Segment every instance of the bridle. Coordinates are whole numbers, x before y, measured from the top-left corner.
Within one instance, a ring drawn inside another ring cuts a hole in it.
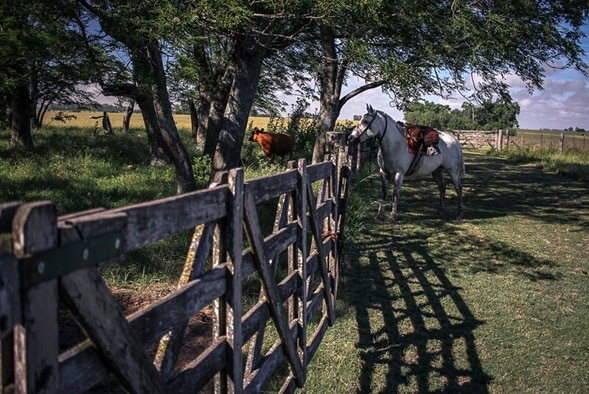
[[[386,114],[380,111],[376,111],[373,116],[373,118],[360,134],[358,135],[358,139],[359,138],[370,129],[372,124],[377,117],[379,113],[383,115],[385,122],[384,130],[381,137],[378,140],[379,144],[379,146],[382,141],[383,140],[385,135],[388,128],[388,120]]]

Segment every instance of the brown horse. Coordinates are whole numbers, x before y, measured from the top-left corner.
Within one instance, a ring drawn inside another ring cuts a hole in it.
[[[266,132],[262,128],[261,130],[256,127],[253,129],[249,140],[257,142],[270,160],[274,160],[275,156],[283,157],[292,151],[294,144],[294,138],[288,134],[277,134]]]

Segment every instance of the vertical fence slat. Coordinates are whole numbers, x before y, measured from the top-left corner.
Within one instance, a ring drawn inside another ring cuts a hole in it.
[[[298,233],[297,249],[298,259],[297,263],[301,282],[301,288],[297,293],[299,298],[298,303],[298,323],[300,332],[298,338],[298,351],[303,367],[303,373],[306,375],[301,378],[306,381],[307,351],[307,346],[306,342],[307,338],[307,300],[309,289],[307,277],[307,255],[308,251],[307,240],[307,236],[309,228],[307,212],[309,208],[307,198],[308,177],[306,165],[306,161],[303,159],[298,161],[298,169],[299,173],[296,209],[297,220],[299,224]]]
[[[230,379],[228,391],[238,394],[243,392],[243,338],[241,321],[243,313],[242,308],[242,256],[243,234],[243,219],[244,209],[243,205],[244,187],[244,174],[242,169],[230,170],[229,179],[229,186],[231,195],[227,227],[226,248],[229,254],[231,275],[230,291],[228,297],[227,333],[229,349],[231,353],[227,358],[229,362],[229,375]]]
[[[16,326],[14,332],[15,366],[15,386],[17,392],[28,392],[32,393],[45,392],[50,393],[56,391],[58,382],[58,303],[57,280],[53,279],[24,290],[22,297],[22,323]],[[14,253],[18,257],[23,257],[29,254],[43,252],[57,246],[57,219],[55,206],[50,202],[44,201],[21,205],[17,210],[13,222]],[[44,270],[44,262],[39,262],[38,270]]]

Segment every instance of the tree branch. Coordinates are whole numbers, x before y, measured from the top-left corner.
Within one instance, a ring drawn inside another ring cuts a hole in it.
[[[348,93],[339,100],[338,109],[339,111],[345,104],[345,103],[354,97],[368,90],[384,85],[387,82],[383,80],[366,84]]]

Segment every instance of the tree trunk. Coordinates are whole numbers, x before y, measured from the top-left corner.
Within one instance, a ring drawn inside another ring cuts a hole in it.
[[[173,162],[176,171],[177,193],[180,194],[195,190],[196,186],[191,160],[180,138],[173,116],[172,107],[169,98],[166,82],[166,77],[160,48],[158,42],[152,42],[147,45],[146,51],[147,59],[147,66],[150,72],[150,82],[154,110],[160,127],[161,137],[164,143],[163,148]]]
[[[312,161],[314,163],[323,161],[325,152],[326,142],[326,133],[334,129],[339,115],[343,107],[349,100],[363,92],[383,85],[385,81],[379,81],[371,82],[361,86],[341,97],[342,88],[347,70],[347,62],[338,60],[336,50],[335,37],[332,30],[327,27],[322,26],[320,30],[321,36],[321,46],[323,62],[321,66],[320,77],[320,108],[319,133],[315,142]]]
[[[165,70],[158,40],[138,35],[130,35],[123,22],[117,18],[102,18],[100,22],[105,31],[117,40],[126,45],[130,52],[133,65],[133,76],[137,84],[139,95],[145,95],[151,97],[151,105],[143,104],[143,108],[153,109],[153,113],[143,114],[148,118],[150,123],[155,120],[157,124],[151,124],[151,130],[147,133],[153,132],[156,140],[150,140],[150,148],[152,143],[157,142],[173,163],[176,171],[177,193],[184,193],[195,189],[196,185],[190,157],[182,143],[173,118],[172,108],[167,90]],[[87,8],[92,12],[97,11],[89,5]]]
[[[160,139],[161,132],[159,130],[159,126],[153,105],[153,101],[147,96],[140,96],[136,101],[142,113],[143,118],[146,131],[148,137],[149,153],[148,157],[146,161],[151,165],[157,166],[169,164],[172,162],[163,148],[164,143]]]
[[[225,171],[240,166],[240,156],[248,118],[254,99],[255,94],[260,77],[261,69],[264,57],[260,45],[252,38],[248,36],[246,39],[237,40],[229,69],[235,70],[233,81],[229,94],[213,159],[213,167],[211,177],[211,181],[220,181],[219,176]]]
[[[235,79],[235,63],[228,63],[222,77],[220,77],[211,85],[209,85],[208,91],[202,93],[201,97],[209,103],[209,109],[205,132],[206,137],[204,145],[204,153],[212,158],[215,154],[215,149],[221,132],[222,122],[232,85]]]
[[[320,31],[320,41],[322,53],[322,62],[320,74],[320,105],[319,128],[318,135],[314,147],[312,161],[314,163],[323,161],[325,152],[326,132],[333,130],[340,110],[339,103],[343,81],[343,77],[338,74],[339,67],[336,50],[335,37],[332,30],[325,26],[321,26]]]
[[[224,99],[216,98],[211,101],[206,130],[206,137],[204,147],[204,153],[208,155],[212,158],[215,154],[215,149],[217,145],[220,133],[223,126],[222,123],[227,101],[227,97],[224,97]],[[227,88],[227,93],[230,91]]]
[[[122,126],[124,133],[128,133],[130,129],[130,123],[131,117],[133,113],[135,105],[135,100],[131,99],[125,111],[122,122]]]
[[[202,112],[201,107],[204,103],[199,103],[199,107],[196,106],[194,100],[188,100],[188,105],[190,113],[191,125],[191,135],[194,141],[195,141],[195,145],[199,150],[203,151],[204,141],[204,135],[199,135],[199,120],[202,117],[198,115],[201,110]],[[204,119],[204,115],[202,118]]]
[[[33,147],[31,132],[30,99],[28,87],[26,83],[20,83],[19,85],[13,93],[11,107],[12,112],[11,129],[11,133],[9,143],[9,149],[15,148],[19,147],[29,149]]]
[[[103,111],[102,122],[102,126],[105,134],[110,135],[114,134],[110,120],[108,115],[106,111]]]

